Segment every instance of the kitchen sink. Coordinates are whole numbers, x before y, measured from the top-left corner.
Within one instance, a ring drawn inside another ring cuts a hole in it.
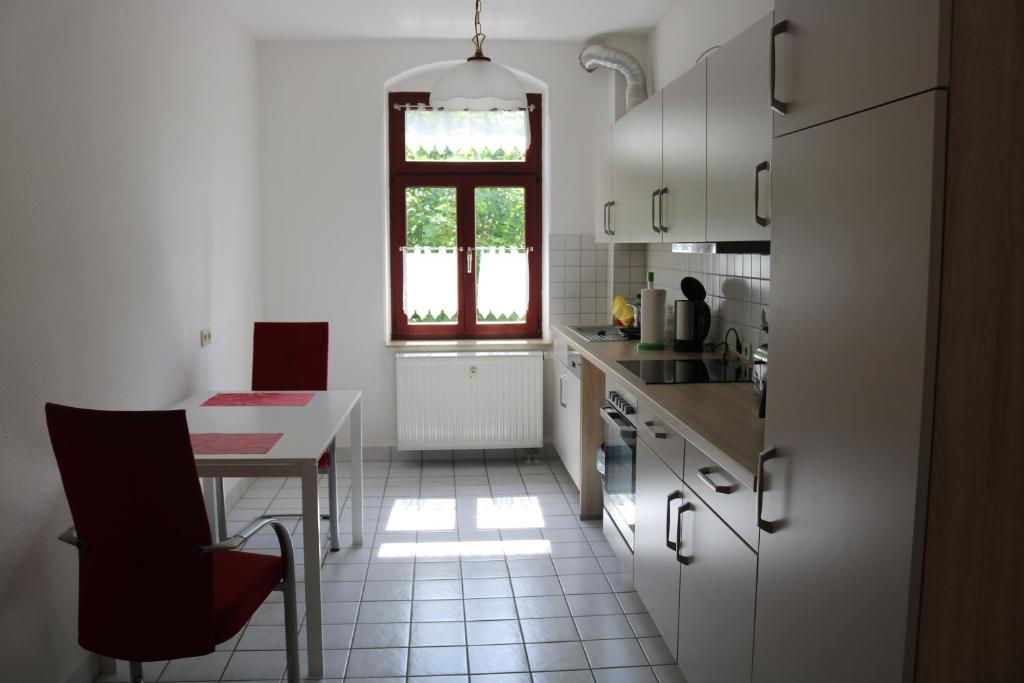
[[[620,341],[624,341],[624,338],[617,327],[611,326],[591,326],[587,327],[577,326],[572,326],[571,329],[577,334],[585,340],[589,342]]]

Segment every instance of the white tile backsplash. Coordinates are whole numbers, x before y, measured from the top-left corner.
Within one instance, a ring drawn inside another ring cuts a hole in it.
[[[765,310],[770,319],[770,257],[766,255],[748,254],[672,254],[670,244],[646,244],[647,267],[655,273],[655,286],[667,290],[667,305],[674,310],[674,300],[684,298],[680,289],[680,281],[687,276],[694,277],[704,284],[712,314],[712,327],[707,341],[722,342],[730,326],[736,329],[742,340],[751,342],[755,346],[767,342],[767,334],[761,331],[761,309]]]
[[[549,238],[549,311],[551,324],[592,325],[603,325],[610,321],[608,290],[608,244],[596,244],[593,235],[551,234]]]

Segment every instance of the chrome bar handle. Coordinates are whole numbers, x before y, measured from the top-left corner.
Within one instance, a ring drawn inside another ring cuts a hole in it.
[[[614,200],[607,202],[607,213],[608,233],[610,236],[614,236],[615,232],[612,221],[613,217],[612,212],[612,207],[614,207],[616,203]]]
[[[566,379],[567,375],[561,375],[559,379],[559,403],[564,409],[567,405],[564,400],[564,383]]]
[[[761,452],[758,457],[755,481],[756,501],[756,524],[758,528],[768,533],[774,533],[777,529],[774,523],[762,519],[764,489],[766,488],[764,480],[764,463],[778,456],[776,450],[773,446]]]
[[[754,205],[754,218],[756,223],[764,228],[770,224],[770,217],[762,217],[759,213],[759,204],[760,192],[759,181],[761,173],[770,169],[770,163],[767,161],[762,161],[756,165],[755,170]]]
[[[608,202],[605,202],[603,206],[603,231],[605,235],[609,235],[608,228]]]
[[[769,71],[770,80],[769,84],[770,88],[770,105],[772,110],[781,115],[786,115],[788,112],[788,103],[778,100],[775,95],[776,87],[776,37],[780,34],[788,32],[788,20],[782,20],[774,25],[771,31],[770,48]]]
[[[667,433],[663,431],[659,431],[655,429],[653,421],[644,421],[644,425],[648,428],[648,430],[653,437],[657,439],[667,439]]]
[[[708,467],[698,468],[697,474],[699,479],[716,493],[725,494],[730,494],[733,490],[733,486],[726,484],[717,484],[709,477],[712,472],[712,468]]]
[[[683,521],[683,516],[684,512],[695,512],[696,510],[692,503],[687,502],[679,507],[677,514],[677,522],[676,545],[677,545],[676,556],[677,561],[685,566],[690,564],[693,560],[693,556],[685,556],[679,553],[683,545],[682,533]]]
[[[656,212],[655,208],[656,204],[656,200],[660,193],[660,189],[656,189],[656,190],[652,192],[651,199],[651,224],[652,230],[660,236],[661,232],[655,219]]]
[[[677,543],[672,541],[670,532],[671,526],[671,501],[681,499],[683,494],[681,490],[676,490],[669,494],[666,501],[665,520],[665,529],[666,547],[671,550],[676,551],[678,547]]]
[[[664,224],[664,203],[663,199],[666,194],[668,194],[668,187],[664,187],[659,190],[658,209],[659,217],[658,226],[661,233],[668,233],[669,227]]]

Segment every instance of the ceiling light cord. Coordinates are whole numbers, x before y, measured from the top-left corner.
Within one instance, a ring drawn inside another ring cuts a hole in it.
[[[481,14],[481,10],[482,0],[476,0],[475,9],[475,18],[474,22],[475,28],[475,34],[472,39],[475,46],[474,58],[484,58],[482,46],[486,36],[482,31]]]

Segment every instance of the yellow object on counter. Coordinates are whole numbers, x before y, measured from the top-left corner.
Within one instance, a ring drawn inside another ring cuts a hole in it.
[[[623,296],[619,295],[614,297],[612,304],[612,312],[614,317],[624,326],[632,326],[634,323],[634,309],[628,304]]]

